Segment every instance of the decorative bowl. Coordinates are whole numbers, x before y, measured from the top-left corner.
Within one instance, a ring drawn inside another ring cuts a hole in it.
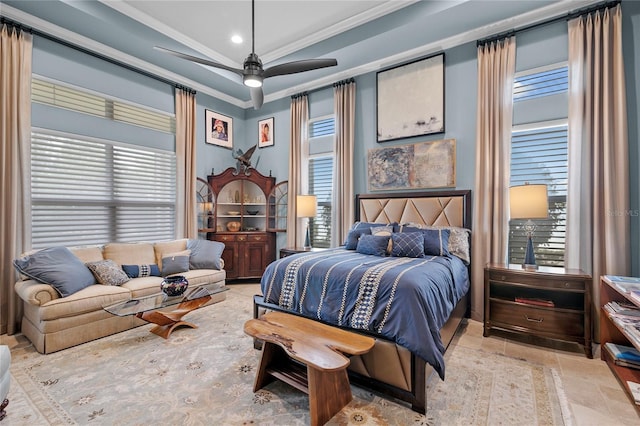
[[[257,215],[259,211],[260,210],[247,210],[247,213],[250,215]]]
[[[238,211],[227,211],[229,212],[226,214],[231,215],[235,216],[240,215],[240,212]]]
[[[226,224],[228,230],[232,232],[236,232],[240,230],[241,224],[242,223],[235,221],[231,221],[233,222],[228,222],[227,225]]]
[[[188,280],[183,276],[171,276],[169,277],[165,277],[161,284],[161,290],[169,296],[179,296],[183,294],[186,290],[188,286]]]

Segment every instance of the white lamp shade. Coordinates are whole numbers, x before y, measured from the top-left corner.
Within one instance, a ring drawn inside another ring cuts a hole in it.
[[[510,200],[510,217],[513,219],[540,219],[548,217],[548,201],[547,186],[544,184],[525,184],[511,187],[509,192]]]
[[[317,197],[314,195],[297,195],[296,205],[297,209],[297,217],[302,218],[308,218],[316,216],[317,208]]]

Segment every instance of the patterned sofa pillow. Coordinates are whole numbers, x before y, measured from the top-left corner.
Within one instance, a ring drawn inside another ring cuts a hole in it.
[[[158,265],[154,264],[148,265],[122,265],[122,268],[129,278],[133,278],[155,276],[161,276],[160,271]]]
[[[85,264],[91,271],[100,284],[114,286],[119,286],[130,280],[130,279],[127,275],[113,260],[108,259],[94,262],[89,262]]]

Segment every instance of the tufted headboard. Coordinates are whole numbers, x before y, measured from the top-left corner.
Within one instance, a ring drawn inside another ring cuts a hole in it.
[[[356,195],[356,221],[385,223],[396,222],[401,224],[409,222],[429,225],[452,226],[471,228],[471,190],[452,190],[451,191],[396,193],[362,194]]]

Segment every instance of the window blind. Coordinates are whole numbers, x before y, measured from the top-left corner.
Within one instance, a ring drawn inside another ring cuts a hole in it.
[[[32,135],[31,157],[32,225],[32,247],[39,248],[60,245],[70,246],[100,244],[113,241],[126,242],[145,240],[154,241],[174,238],[175,202],[175,153],[148,149],[76,135],[72,135],[46,130],[33,130]]]
[[[514,102],[541,97],[568,91],[568,66],[554,67],[550,69],[536,70],[532,70],[516,75],[514,82],[514,89],[513,96]]]
[[[309,193],[317,196],[317,216],[310,221],[310,226],[312,238],[312,244],[314,247],[327,248],[331,246],[331,228],[332,206],[333,180],[333,157],[310,158],[309,167]]]

